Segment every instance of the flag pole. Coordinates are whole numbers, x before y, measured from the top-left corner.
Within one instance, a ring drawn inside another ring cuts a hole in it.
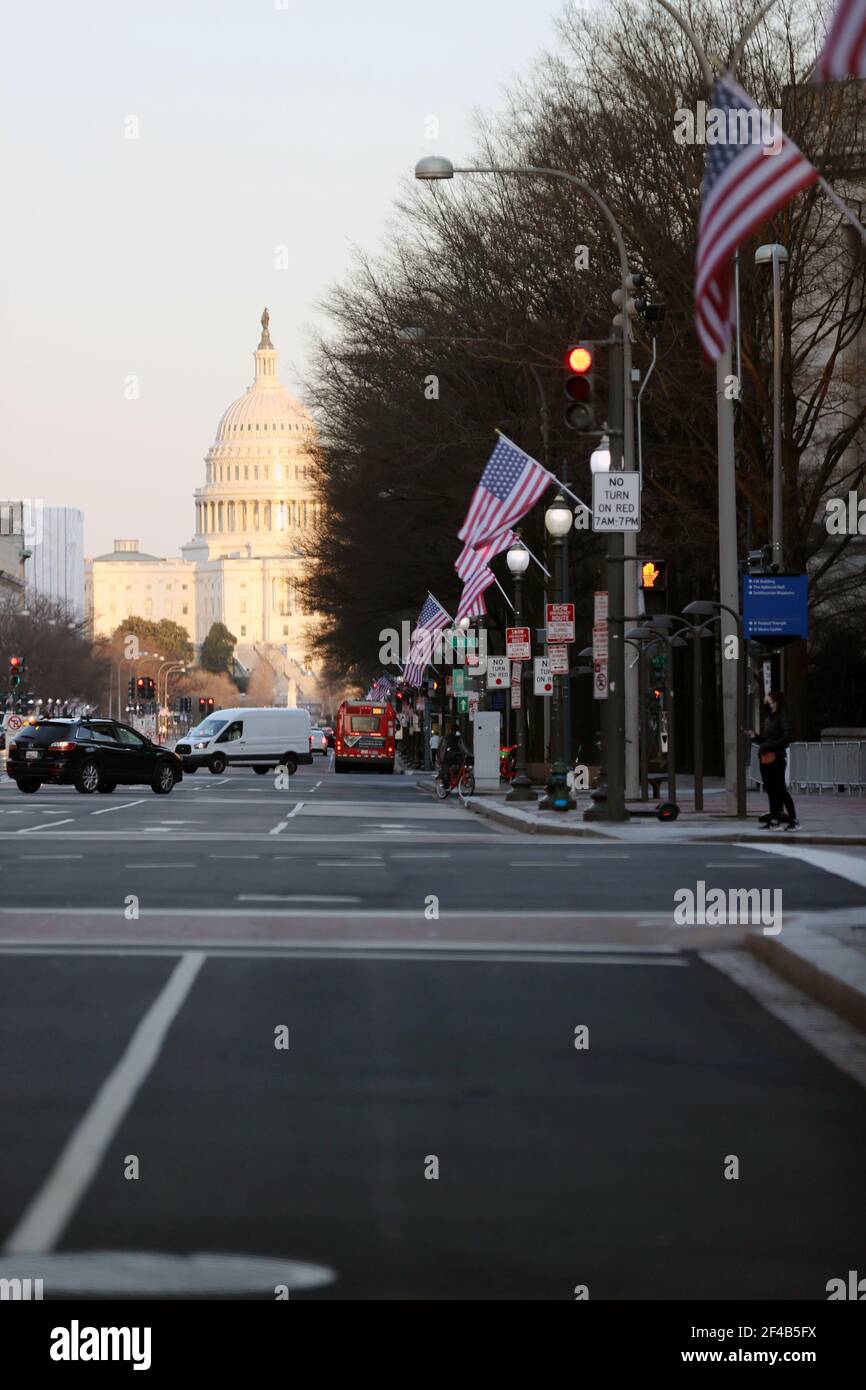
[[[550,573],[545,566],[520,537],[523,547],[543,572],[547,578],[551,577]]]
[[[493,579],[512,611],[516,611],[514,605],[498,579],[493,575]]]

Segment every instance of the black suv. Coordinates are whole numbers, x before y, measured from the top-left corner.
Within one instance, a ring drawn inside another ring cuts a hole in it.
[[[79,793],[112,793],[119,784],[148,784],[156,794],[168,794],[182,778],[182,762],[174,753],[151,742],[133,729],[115,721],[100,719],[45,719],[25,724],[9,741],[6,772],[16,781],[20,792],[36,792],[43,783],[72,784]]]

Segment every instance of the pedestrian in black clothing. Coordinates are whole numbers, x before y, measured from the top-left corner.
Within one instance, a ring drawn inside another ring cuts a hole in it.
[[[757,734],[752,730],[747,731],[753,742],[758,745],[762,780],[769,799],[769,813],[760,818],[760,824],[767,828],[776,828],[785,821],[785,831],[794,831],[800,828],[794,803],[786,784],[787,749],[791,741],[789,720],[786,711],[784,694],[778,690],[772,690],[763,700],[767,712],[761,734]]]

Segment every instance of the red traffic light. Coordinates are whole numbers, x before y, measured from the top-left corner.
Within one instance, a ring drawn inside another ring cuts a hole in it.
[[[577,375],[582,375],[590,371],[593,365],[593,355],[591,349],[584,345],[571,346],[567,351],[565,364],[568,370]]]
[[[140,676],[137,680],[137,688],[142,690],[145,686],[145,679]]]
[[[208,697],[207,702],[208,709],[213,709],[215,704],[214,697]]]
[[[15,668],[21,666],[22,662],[22,658],[13,655],[10,659],[10,667]]]

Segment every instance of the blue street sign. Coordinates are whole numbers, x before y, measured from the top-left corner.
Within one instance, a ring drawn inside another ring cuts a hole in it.
[[[773,575],[744,575],[743,580],[743,630],[745,638],[808,637],[808,579],[807,575],[777,574]]]

